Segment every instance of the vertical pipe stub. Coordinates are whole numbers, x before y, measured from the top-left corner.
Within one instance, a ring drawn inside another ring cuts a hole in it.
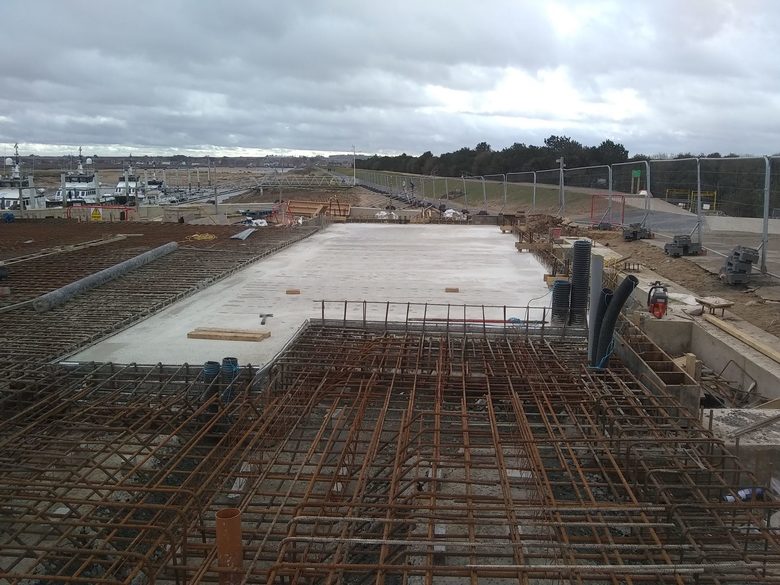
[[[217,511],[216,516],[216,540],[218,568],[223,569],[219,574],[219,585],[239,585],[243,578],[243,553],[241,523],[241,511],[236,508],[228,508]]]

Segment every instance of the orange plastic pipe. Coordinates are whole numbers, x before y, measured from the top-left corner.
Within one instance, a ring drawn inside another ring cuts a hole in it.
[[[238,585],[242,582],[243,554],[241,523],[241,513],[239,509],[233,508],[227,508],[216,512],[216,539],[218,568],[223,569],[229,569],[229,571],[219,571],[219,585]]]

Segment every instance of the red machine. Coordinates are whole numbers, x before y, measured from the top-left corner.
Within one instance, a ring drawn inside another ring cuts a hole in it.
[[[661,319],[665,314],[667,310],[668,300],[668,293],[667,288],[659,281],[652,283],[648,293],[648,311],[656,318]]]

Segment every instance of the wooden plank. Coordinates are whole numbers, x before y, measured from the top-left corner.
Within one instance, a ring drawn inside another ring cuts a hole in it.
[[[701,374],[702,362],[698,360],[696,355],[692,353],[687,353],[683,355],[685,359],[683,368],[686,373],[697,382],[701,382]]]
[[[704,315],[705,320],[759,352],[768,357],[776,362],[780,363],[780,353],[762,342],[745,333],[741,332],[735,327],[719,318],[712,315]]]
[[[270,337],[272,333],[268,332],[245,330],[236,330],[213,328],[198,328],[187,333],[187,337],[191,339],[202,339],[213,340],[234,341],[259,342]]]
[[[446,292],[444,293],[458,293],[459,291],[459,287],[445,287],[444,291]]]
[[[716,308],[714,309],[728,308],[734,305],[734,302],[718,297],[694,297],[698,303],[703,305],[708,308]]]

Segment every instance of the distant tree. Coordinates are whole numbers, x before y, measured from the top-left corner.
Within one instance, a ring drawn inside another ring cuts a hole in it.
[[[483,142],[478,143],[475,148],[475,149],[477,153],[486,152],[491,152],[491,147],[488,143],[483,141]]]
[[[619,162],[624,162],[628,160],[628,150],[622,145],[614,142],[608,139],[602,142],[596,149],[597,161],[593,164],[611,164]]]

